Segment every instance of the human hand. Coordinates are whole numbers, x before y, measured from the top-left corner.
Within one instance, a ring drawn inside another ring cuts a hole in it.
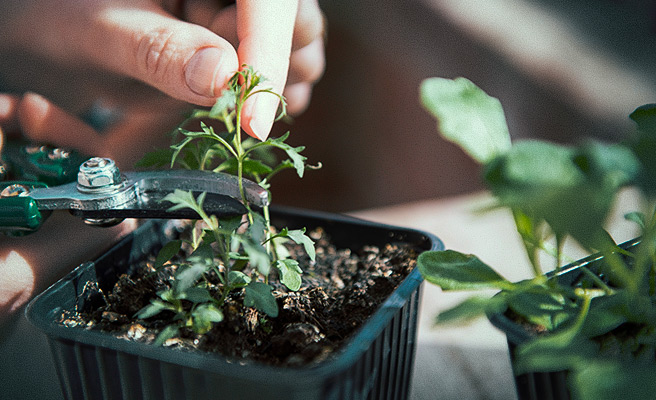
[[[213,0],[189,0],[183,4],[188,21],[179,20],[166,10],[170,2],[150,0],[113,0],[97,1],[71,0],[64,2],[52,0],[31,0],[22,3],[19,10],[13,11],[0,32],[5,39],[5,48],[23,48],[64,68],[79,70],[99,69],[140,80],[179,100],[203,106],[212,105],[231,76],[243,64],[248,64],[268,80],[262,84],[284,94],[288,99],[290,113],[298,112],[307,106],[313,83],[321,76],[324,67],[323,48],[323,19],[316,0],[284,0],[276,1],[238,0],[236,5],[220,8]],[[269,133],[278,105],[278,98],[256,95],[246,103],[241,124],[249,134],[264,139]]]

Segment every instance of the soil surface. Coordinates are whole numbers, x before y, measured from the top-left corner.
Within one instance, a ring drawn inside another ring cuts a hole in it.
[[[303,271],[303,284],[300,290],[291,292],[271,278],[280,313],[276,318],[270,318],[254,309],[243,305],[242,291],[235,291],[227,298],[223,311],[225,320],[215,324],[208,333],[200,335],[185,327],[180,335],[166,341],[164,345],[185,350],[212,352],[241,362],[252,360],[262,363],[297,367],[311,365],[330,357],[376,310],[416,265],[417,251],[405,245],[389,244],[383,247],[366,246],[356,252],[348,249],[336,249],[322,229],[309,233],[316,245],[316,261],[312,263],[301,247],[293,244],[288,246],[293,258],[298,260]],[[127,340],[150,343],[170,321],[164,319],[166,312],[145,320],[132,317],[155,297],[155,293],[170,286],[171,275],[177,266],[174,262],[154,274],[151,260],[140,263],[129,275],[122,275],[110,293],[103,293],[91,286],[86,292],[86,306],[76,312],[63,315],[61,322],[70,327],[104,330]]]

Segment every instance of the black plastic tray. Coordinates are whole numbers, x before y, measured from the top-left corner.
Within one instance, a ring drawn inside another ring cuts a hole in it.
[[[408,396],[416,345],[417,317],[422,276],[416,269],[408,276],[336,356],[311,368],[282,368],[252,363],[233,363],[219,356],[196,352],[179,351],[115,338],[101,332],[61,326],[55,319],[64,310],[73,310],[87,282],[97,282],[101,289],[110,289],[120,273],[126,271],[132,263],[162,245],[167,224],[151,221],[138,229],[96,260],[82,265],[34,299],[27,308],[26,314],[31,323],[47,335],[55,360],[63,393],[67,399],[310,399],[404,399]],[[341,247],[357,248],[366,244],[379,245],[391,242],[403,242],[412,244],[423,250],[442,250],[444,245],[434,235],[414,230],[388,226],[339,215],[286,209],[275,209],[271,216],[274,225],[293,228],[322,226]]]

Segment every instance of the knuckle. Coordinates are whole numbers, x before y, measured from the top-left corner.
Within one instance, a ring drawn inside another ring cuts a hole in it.
[[[147,76],[161,77],[165,76],[170,67],[175,55],[176,47],[173,40],[174,33],[171,29],[162,28],[156,30],[150,31],[143,34],[136,40],[136,58],[140,71]]]

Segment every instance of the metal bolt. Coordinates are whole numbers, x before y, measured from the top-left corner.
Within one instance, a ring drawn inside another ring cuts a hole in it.
[[[120,184],[121,178],[119,170],[112,159],[95,157],[86,161],[80,165],[77,180],[79,189],[83,191],[88,189],[95,190],[113,189],[114,186]]]
[[[0,198],[17,197],[21,196],[25,196],[29,194],[30,190],[29,188],[23,185],[19,184],[13,184],[5,187],[0,193]]]

